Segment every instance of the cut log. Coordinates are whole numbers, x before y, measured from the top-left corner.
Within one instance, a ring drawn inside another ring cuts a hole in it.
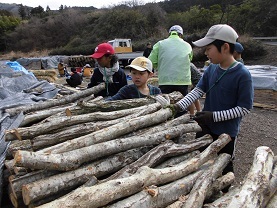
[[[101,160],[98,160],[88,165],[86,165],[76,170],[58,174],[50,177],[46,178],[24,185],[23,184],[22,192],[24,203],[27,205],[34,202],[55,194],[62,191],[68,190],[72,190],[83,184],[88,181],[91,177],[95,176],[97,178],[114,172],[134,161],[141,157],[147,149],[136,149],[120,153]]]
[[[88,114],[80,115],[69,117],[66,116],[53,119],[51,121],[35,125],[33,125],[30,127],[19,128],[5,131],[5,138],[8,137],[6,138],[14,137],[20,140],[31,139],[36,136],[49,133],[60,128],[62,128],[66,126],[70,126],[83,123],[94,121],[105,120],[109,120],[118,118],[126,116],[140,111],[146,107],[144,106],[134,109],[129,109],[120,111],[110,112],[96,112]]]
[[[123,100],[109,101],[101,101],[92,103],[82,102],[79,103],[79,106],[87,112],[94,112],[99,111],[103,112],[107,111],[107,112],[120,110],[125,109],[135,108],[141,106],[152,104],[156,102],[156,100],[151,97],[146,97],[148,98],[127,99]],[[175,92],[168,94],[170,99],[170,103],[175,103],[183,98],[183,95],[179,92]]]
[[[141,207],[164,207],[164,205],[176,200],[183,194],[189,193],[198,177],[206,170],[198,170],[196,172],[163,186],[159,187],[153,185],[153,186],[146,187],[145,189],[140,192],[129,197],[119,201],[106,207],[107,208],[119,208],[126,207],[130,208]]]
[[[167,141],[157,146],[148,152],[136,161],[130,165],[126,166],[116,173],[106,179],[101,182],[104,182],[110,180],[126,177],[130,176],[136,172],[140,167],[145,166],[152,167],[161,160],[166,157],[173,156],[190,152],[201,147],[205,146],[209,144],[213,141],[212,137],[210,135],[208,136],[197,139],[194,143],[180,144],[175,144],[175,143],[171,141]]]
[[[219,156],[215,162],[215,164],[202,174],[197,180],[193,187],[193,188],[189,194],[189,195],[183,206],[183,208],[195,208],[202,207],[207,194],[208,188],[209,190],[211,186],[213,181],[222,174],[223,169],[226,167],[229,162],[231,158],[231,156],[227,154],[224,153],[220,155]]]
[[[89,95],[98,93],[99,92],[104,89],[105,89],[105,84],[103,83],[94,87],[87,89],[83,91],[77,92],[71,95],[65,96],[63,98],[56,100],[49,100],[42,103],[37,103],[32,105],[16,107],[17,108],[6,109],[4,110],[8,113],[12,116],[13,116],[21,112],[22,112],[25,114],[31,112],[37,111],[39,110],[51,108],[51,107],[64,105],[75,101],[83,97],[89,96]]]
[[[269,180],[271,175],[273,164],[273,159],[274,155],[272,151],[269,147],[261,146],[257,148],[254,156],[254,160],[251,168],[247,175],[247,176],[239,192],[233,196],[228,208],[250,207],[252,208],[257,207],[257,208],[262,206],[262,203],[265,199],[269,192]]]
[[[17,199],[13,194],[14,193],[9,193],[9,198],[13,206],[13,207],[18,208],[27,208],[27,207],[24,203],[22,198]]]
[[[136,136],[128,138],[121,139],[117,139],[110,141],[85,147],[71,151],[60,154],[44,154],[39,152],[17,151],[16,155],[14,160],[16,165],[21,166],[28,168],[35,169],[41,169],[58,170],[65,171],[74,169],[78,168],[81,164],[109,155],[113,154],[130,149],[136,148],[144,146],[156,145],[168,139],[172,139],[185,133],[193,131],[200,128],[198,124],[182,124],[175,127],[171,127],[163,131],[154,134],[142,136]]]
[[[20,123],[20,127],[23,127],[29,125],[33,123],[36,123],[54,114],[64,111],[70,107],[70,106],[74,106],[74,104],[70,104],[62,107],[56,107],[52,109],[43,110],[34,112],[34,113],[29,114],[25,115],[25,117],[21,124]]]
[[[90,187],[85,187],[77,189],[65,197],[59,199],[38,207],[48,207],[46,208],[55,207],[55,208],[62,207],[98,207],[103,206],[113,201],[136,193],[140,191],[145,187],[148,187],[152,185],[159,185],[168,183],[181,178],[199,169],[199,167],[210,159],[231,140],[229,136],[224,134],[211,144],[199,155],[190,160],[185,163],[180,164],[173,167],[161,169],[152,169],[145,166],[139,169],[136,174],[126,178],[119,179],[108,181],[107,182]]]
[[[72,139],[88,134],[107,127],[117,124],[121,122],[125,122],[131,119],[131,118],[135,118],[139,116],[143,113],[143,115],[144,115],[155,112],[159,109],[159,106],[155,104],[152,105],[150,105],[145,109],[143,110],[138,113],[133,114],[120,118],[108,121],[95,122],[91,122],[80,124],[79,124],[62,129],[63,130],[56,133],[55,133],[43,135],[40,135],[36,137],[31,140],[32,144],[32,149],[37,150],[63,142]]]
[[[33,182],[41,179],[59,173],[56,171],[45,171],[39,170],[41,171],[31,172],[23,176],[15,178],[16,179],[10,180],[10,185],[12,192],[16,199],[18,198],[22,198],[22,186],[25,184],[31,183]]]
[[[226,154],[222,154],[215,160],[214,164],[210,164],[207,166],[201,167],[203,168],[194,173],[176,181],[174,181],[166,185],[159,187],[153,187],[155,188],[148,187],[147,189],[125,199],[111,205],[109,208],[133,207],[164,207],[172,203],[178,199],[181,195],[185,195],[191,192],[192,187],[198,186],[194,183],[200,178],[198,177],[203,178],[208,172],[212,174],[214,173],[214,176],[219,175],[229,161],[231,156]]]
[[[170,109],[168,108],[166,109],[161,109],[154,113],[142,116],[137,117],[132,119],[127,122],[122,122],[100,130],[84,136],[68,141],[59,144],[48,148],[46,148],[38,152],[49,153],[61,153],[70,151],[76,149],[82,148],[87,146],[114,139],[126,134],[134,131],[141,128],[164,122],[165,121],[170,118],[172,114]]]

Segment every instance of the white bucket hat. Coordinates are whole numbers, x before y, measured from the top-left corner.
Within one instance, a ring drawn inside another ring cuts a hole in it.
[[[228,25],[224,24],[217,24],[219,25],[215,25],[210,28],[204,38],[194,42],[192,42],[195,46],[200,47],[206,46],[213,42],[215,40],[220,40],[225,41],[229,43],[235,44],[238,37],[238,35],[234,29]]]
[[[138,57],[136,58],[132,61],[130,65],[126,66],[128,68],[133,68],[139,71],[146,71],[146,70],[152,73],[153,66],[151,60],[145,57]]]

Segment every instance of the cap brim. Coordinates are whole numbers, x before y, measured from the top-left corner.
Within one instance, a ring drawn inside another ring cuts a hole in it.
[[[147,71],[151,72],[153,71],[149,71],[149,70],[139,66],[133,65],[129,65],[125,67],[129,68],[133,68],[139,71]]]
[[[206,46],[213,42],[215,39],[207,38],[205,37],[197,41],[193,42],[192,42],[195,46],[200,47]]]
[[[104,53],[94,53],[94,55],[93,53],[91,57],[96,59],[100,58],[106,54]]]

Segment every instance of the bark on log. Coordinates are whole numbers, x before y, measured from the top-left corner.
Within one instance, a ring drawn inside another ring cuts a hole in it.
[[[214,201],[214,202],[207,204],[206,204],[202,207],[207,208],[226,208],[230,202],[233,196],[237,193],[238,193],[239,189],[239,187],[237,187],[230,190],[221,197]]]
[[[59,144],[39,151],[45,153],[61,153],[70,151],[76,149],[82,148],[87,146],[114,139],[118,137],[141,128],[164,122],[165,121],[170,118],[172,114],[171,110],[169,108],[165,109],[161,109],[154,113],[142,116],[137,117],[132,119],[127,122],[121,122],[119,123],[92,133],[72,140],[65,142]]]
[[[216,195],[218,195],[219,191],[226,187],[234,182],[234,175],[231,171],[223,176],[215,180],[217,181],[213,182],[212,187],[207,190],[207,194],[205,200],[209,199],[212,195],[213,199]],[[188,199],[189,195],[183,195],[179,197],[179,200],[168,206],[165,208],[182,208],[187,199]]]
[[[168,159],[163,162],[160,164],[154,167],[156,169],[160,169],[168,167],[171,167],[179,163],[192,158],[193,157],[201,153],[199,152],[201,151],[196,150],[198,151],[194,151],[190,153],[184,154],[180,156],[176,156]]]
[[[14,169],[14,161],[12,160],[5,160],[4,163],[5,166],[12,176],[13,175],[15,174]]]
[[[74,104],[70,104],[62,107],[58,107],[51,109],[43,110],[34,112],[34,113],[29,114],[25,115],[25,117],[20,126],[21,127],[27,126],[31,124],[36,123],[54,114],[64,111],[70,107],[70,106],[74,106]]]
[[[212,187],[209,189],[208,190],[206,195],[205,200],[209,200],[212,196],[216,196],[221,190],[227,187],[233,183],[235,179],[234,173],[230,172],[228,172],[228,173],[218,178],[212,183]]]
[[[269,183],[269,194],[265,196],[263,203],[263,207],[267,207],[266,206],[271,199],[276,192],[277,194],[277,171],[276,156],[274,156],[274,160],[273,163],[274,163],[272,171],[271,176]]]
[[[146,97],[148,98],[127,99],[123,100],[109,101],[101,101],[92,103],[82,102],[79,103],[79,106],[88,112],[94,112],[99,111],[103,112],[108,111],[115,111],[124,109],[128,109],[137,107],[151,104],[156,103],[156,100],[151,97]],[[170,103],[175,103],[183,98],[183,95],[179,92],[175,92],[168,94],[170,99]]]
[[[266,207],[267,208],[276,208],[277,200],[277,192],[275,192],[275,193],[271,198]]]
[[[142,136],[136,136],[128,138],[122,139],[117,139],[110,141],[85,147],[68,152],[60,154],[44,154],[39,152],[17,151],[16,155],[14,160],[16,165],[21,166],[28,168],[35,169],[41,169],[58,170],[65,171],[74,169],[78,168],[81,164],[109,155],[113,154],[130,149],[136,148],[144,146],[156,145],[166,140],[179,136],[184,133],[190,132],[200,128],[197,124],[187,124],[183,124],[154,134]],[[188,128],[189,125],[192,128]]]
[[[33,151],[31,142],[30,140],[26,140],[20,141],[14,140],[16,141],[12,141],[8,147],[8,151],[14,156],[16,151],[20,150],[24,150]]]
[[[195,208],[202,207],[207,194],[208,189],[211,187],[213,181],[222,174],[223,169],[226,167],[229,162],[231,158],[231,156],[223,153],[223,154],[219,155],[219,156],[215,162],[215,164],[201,175],[197,180],[193,187],[193,188],[189,194],[189,195],[183,206],[183,208]]]
[[[262,202],[264,201],[266,197],[269,193],[269,180],[271,175],[273,164],[273,159],[274,155],[272,151],[269,147],[261,146],[257,148],[254,156],[254,160],[251,168],[247,175],[247,176],[239,192],[233,196],[228,208],[251,207],[251,208],[258,207],[256,208],[263,206]]]
[[[5,138],[9,137],[7,138],[14,137],[20,140],[31,139],[36,136],[52,132],[54,130],[56,130],[65,126],[70,126],[83,123],[94,121],[105,120],[109,120],[118,118],[123,117],[129,115],[133,113],[136,113],[145,108],[145,106],[142,106],[142,107],[134,109],[129,109],[120,111],[110,112],[96,112],[88,114],[69,117],[66,116],[57,118],[45,123],[34,125],[30,127],[19,128],[5,131]]]
[[[145,166],[152,167],[157,163],[166,157],[175,156],[179,154],[182,154],[187,153],[199,148],[207,145],[211,143],[213,140],[211,136],[208,136],[197,139],[192,145],[191,143],[183,144],[175,144],[175,143],[171,141],[167,141],[155,147],[133,163],[127,166],[126,166],[119,171],[107,178],[100,182],[107,182],[105,181],[121,178],[130,176],[136,172],[140,167]]]
[[[89,96],[89,95],[97,93],[104,89],[105,89],[105,84],[99,84],[99,85],[85,90],[83,91],[77,92],[71,95],[65,96],[63,98],[56,100],[49,100],[42,103],[38,103],[31,105],[27,106],[23,106],[4,110],[12,116],[13,116],[21,112],[22,112],[25,114],[31,112],[50,108],[55,106],[59,106],[73,102],[83,97]]]
[[[180,196],[185,193],[189,193],[198,177],[206,170],[198,170],[196,172],[163,186],[159,187],[153,185],[153,186],[146,187],[144,190],[125,199],[121,200],[106,207],[107,208],[120,208],[125,207],[132,208],[139,207],[143,208],[158,207],[164,207],[164,205],[169,203],[169,202],[177,200],[179,196]]]
[[[136,160],[142,156],[146,149],[134,149],[136,150],[131,150],[114,155],[104,159],[99,160],[75,170],[62,173],[46,178],[41,179],[25,185],[23,185],[22,192],[24,203],[27,205],[36,201],[40,200],[44,198],[58,193],[62,191],[68,190],[72,190],[88,181],[91,177],[95,176],[97,178],[114,172]]]
[[[154,105],[150,105],[145,109],[143,110],[138,113],[133,114],[120,118],[108,121],[94,122],[85,123],[72,126],[65,128],[60,131],[56,133],[43,135],[40,135],[36,137],[31,140],[33,149],[36,150],[48,147],[48,146],[52,146],[62,142],[82,136],[113,125],[117,124],[121,122],[125,122],[133,118],[139,117],[143,112],[143,116],[144,115],[155,112],[156,111],[160,108],[158,104],[152,104]]]
[[[18,198],[22,198],[22,186],[26,184],[31,183],[35,181],[39,180],[43,178],[51,176],[58,173],[57,171],[47,171],[39,170],[41,171],[31,172],[25,175],[14,179],[10,181],[10,185],[12,192],[16,199]]]
[[[145,187],[153,185],[159,185],[168,183],[181,178],[199,169],[200,166],[206,162],[212,157],[221,149],[231,140],[229,136],[224,134],[206,148],[201,154],[186,162],[176,166],[168,168],[160,169],[152,169],[145,166],[139,169],[136,174],[126,178],[119,179],[113,180],[94,186],[77,189],[70,194],[57,200],[51,202],[39,207],[57,207],[96,207],[103,206],[117,199],[124,197],[129,196],[136,193],[140,191]]]

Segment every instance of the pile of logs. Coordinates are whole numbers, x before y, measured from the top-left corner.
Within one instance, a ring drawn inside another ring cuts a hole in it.
[[[231,188],[224,194],[220,191],[234,183],[234,174],[230,172],[225,175],[221,173],[232,157],[227,154],[217,154],[230,140],[229,135],[223,134],[214,142],[210,135],[195,139],[195,132],[201,131],[200,126],[186,115],[175,118],[170,108],[164,108],[152,98],[143,98],[130,100],[106,102],[98,98],[94,98],[92,94],[104,89],[103,84],[99,86],[66,96],[58,100],[52,100],[39,104],[11,109],[7,111],[12,115],[23,112],[25,117],[19,128],[6,131],[5,136],[6,141],[11,141],[9,148],[9,156],[5,163],[9,173],[9,196],[14,207],[119,207],[207,207],[258,207],[273,206],[276,202],[276,191],[277,177],[276,158],[269,147],[259,147],[256,152],[251,170],[240,187]],[[169,94],[172,104],[183,98],[181,94],[176,93]]]

